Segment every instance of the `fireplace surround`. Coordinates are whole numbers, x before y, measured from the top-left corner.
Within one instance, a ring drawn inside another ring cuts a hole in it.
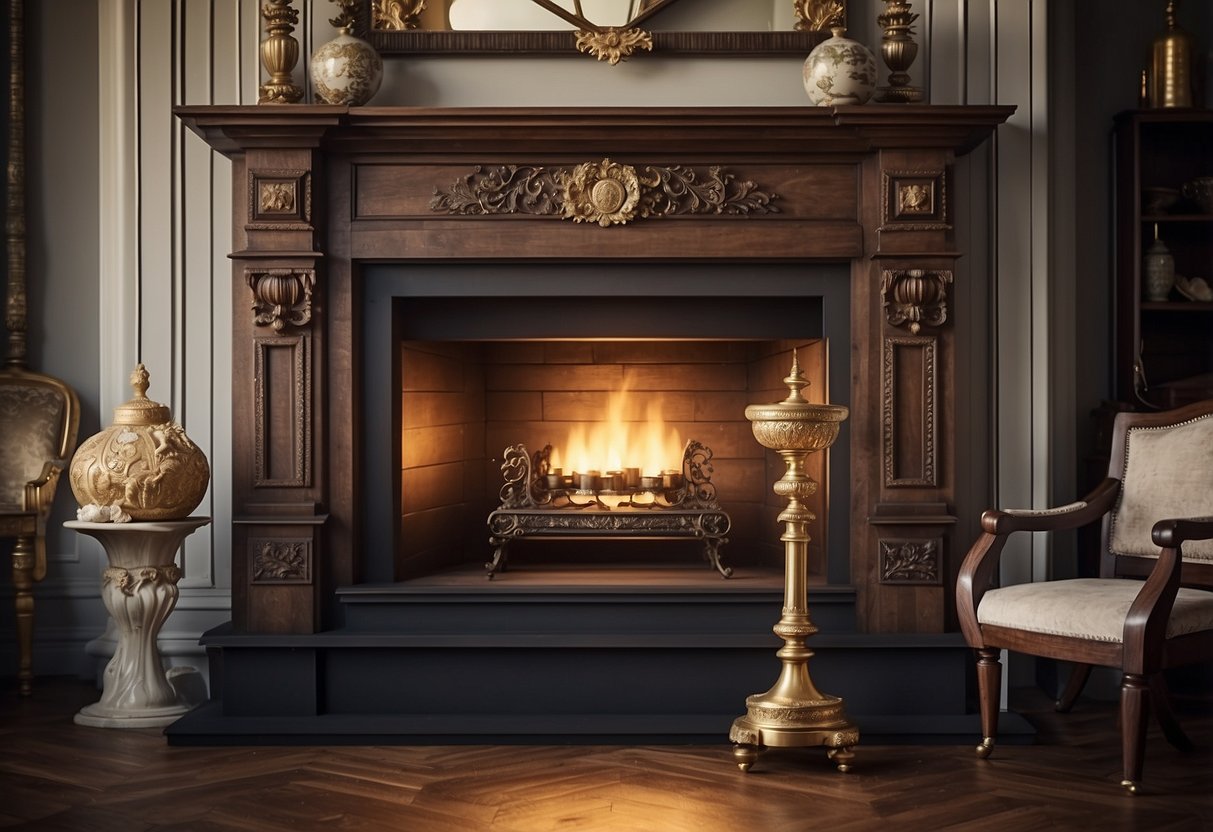
[[[812,645],[870,738],[929,713],[936,720],[965,715],[964,655],[948,600],[963,541],[953,541],[958,474],[956,393],[982,380],[956,377],[956,319],[956,161],[981,143],[1013,108],[909,105],[823,108],[460,109],[300,107],[181,107],[177,116],[233,163],[233,606],[231,623],[203,637],[213,664],[213,701],[169,729],[170,742],[456,739],[723,735],[749,688],[768,674],[779,587],[756,572],[751,583],[656,570],[643,582],[502,583],[475,590],[442,580],[400,552],[404,537],[402,345],[413,342],[489,350],[539,350],[554,343],[695,344],[708,320],[709,340],[773,354],[796,342],[823,344],[820,396],[851,407],[848,434],[822,475],[831,493],[827,539],[809,606],[823,632]],[[490,677],[496,693],[487,704],[467,689]],[[540,310],[549,328],[516,329]],[[621,691],[618,678],[646,680]],[[956,695],[938,696],[944,676]]]

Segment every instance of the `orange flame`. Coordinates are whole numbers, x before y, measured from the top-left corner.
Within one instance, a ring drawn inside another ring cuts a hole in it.
[[[599,422],[575,424],[570,431],[563,454],[559,448],[553,448],[549,464],[554,468],[562,468],[566,473],[596,471],[603,472],[635,467],[645,476],[660,476],[663,470],[681,471],[684,442],[678,430],[672,426],[667,427],[662,415],[663,403],[661,396],[655,395],[647,401],[645,407],[646,417],[644,421],[628,421],[625,417],[628,412],[628,390],[609,393],[606,419]]]

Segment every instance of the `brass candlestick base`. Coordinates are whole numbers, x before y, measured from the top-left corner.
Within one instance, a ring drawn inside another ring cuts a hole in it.
[[[817,483],[805,474],[805,461],[811,452],[828,448],[836,440],[840,426],[849,413],[843,406],[808,403],[799,392],[807,385],[794,353],[791,375],[784,379],[791,392],[782,403],[748,406],[745,412],[760,445],[779,451],[788,469],[774,487],[775,494],[787,498],[789,504],[777,519],[786,526],[781,539],[785,544],[785,592],[782,616],[772,630],[786,643],[776,654],[782,661],[781,674],[771,690],[746,697],[747,714],[734,720],[729,736],[734,745],[734,757],[741,771],[748,771],[764,747],[792,747],[825,746],[840,772],[846,772],[859,738],[858,728],[847,719],[841,698],[819,693],[810,678],[807,663],[813,653],[805,646],[805,639],[816,632],[807,610],[808,523],[816,518],[802,502],[817,490]]]

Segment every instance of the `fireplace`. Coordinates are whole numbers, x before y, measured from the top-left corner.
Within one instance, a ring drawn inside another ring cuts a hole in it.
[[[567,440],[605,422],[613,398],[623,421],[638,431],[659,402],[674,446],[642,475],[682,468],[683,443],[693,440],[711,450],[712,488],[728,518],[727,541],[719,550],[726,569],[783,566],[774,523],[780,505],[770,486],[783,473],[780,460],[755,442],[743,410],[748,403],[777,400],[795,348],[809,378],[812,399],[848,402],[849,354],[827,346],[847,343],[849,321],[847,269],[826,263],[809,269],[770,265],[747,268],[744,294],[739,293],[736,267],[722,264],[700,266],[573,264],[421,267],[371,266],[362,274],[365,351],[363,494],[371,495],[364,518],[366,581],[396,581],[461,568],[481,569],[497,554],[486,520],[501,503],[503,453],[517,443],[537,452],[553,444],[557,462],[571,450]],[[698,564],[703,536],[643,535],[623,529],[621,535],[525,536],[508,544],[514,565]],[[814,458],[811,474],[823,484],[811,506],[820,519],[810,550],[815,579],[826,582],[832,553],[834,580],[844,584],[849,567],[845,502],[826,509],[832,487],[845,494],[848,471],[845,434],[827,472],[826,457]],[[599,474],[627,460],[597,462]]]
[[[957,389],[980,401],[986,380],[957,355],[957,328],[978,325],[958,314],[957,163],[1010,114],[1012,108],[909,106],[814,108],[459,109],[300,107],[184,107],[177,114],[233,163],[233,604],[231,624],[203,637],[213,661],[214,701],[169,729],[171,742],[513,740],[722,737],[752,688],[769,678],[781,589],[772,483],[782,472],[748,436],[744,404],[779,399],[792,348],[811,371],[809,397],[850,406],[843,435],[814,475],[822,484],[811,564],[816,676],[844,698],[869,738],[964,716],[968,657],[955,626],[950,590],[964,545],[953,538],[957,512],[985,504],[957,435]],[[506,447],[557,444],[625,378],[632,393],[663,392],[680,433],[712,448],[721,506],[729,513],[728,580],[668,539],[641,543],[540,541],[510,554],[510,571],[486,582],[484,568]]]

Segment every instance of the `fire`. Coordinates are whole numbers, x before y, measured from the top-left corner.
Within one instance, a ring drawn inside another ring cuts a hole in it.
[[[660,395],[652,395],[645,403],[646,418],[643,422],[629,421],[624,418],[629,411],[629,392],[624,389],[609,394],[606,420],[587,424],[579,423],[571,428],[563,454],[559,448],[554,448],[550,458],[551,467],[569,472],[620,471],[630,467],[639,468],[642,476],[660,476],[663,471],[674,470],[681,471],[684,442],[678,430],[667,426],[662,416],[663,402]]]

